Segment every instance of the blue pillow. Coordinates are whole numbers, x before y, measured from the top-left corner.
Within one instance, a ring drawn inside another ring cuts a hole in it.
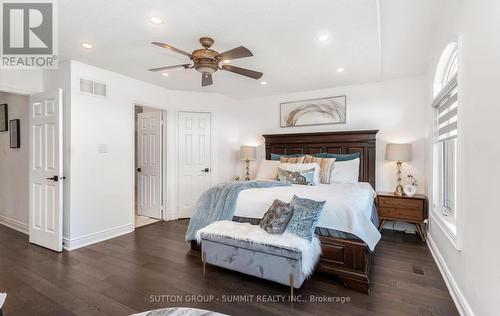
[[[280,157],[288,157],[286,158],[301,157],[306,155],[304,154],[295,154],[287,155],[279,154],[275,154],[271,153],[271,160],[280,160]]]
[[[337,162],[338,161],[347,161],[356,159],[360,157],[360,153],[346,154],[336,154],[326,153],[326,157],[318,157],[321,158],[335,158]]]
[[[317,201],[309,199],[300,198],[294,194],[291,204],[293,208],[293,214],[287,227],[287,231],[307,240],[311,241],[314,234],[315,229],[320,217],[326,201]]]
[[[329,158],[328,155],[330,154],[326,153],[318,153],[310,155],[317,158]]]

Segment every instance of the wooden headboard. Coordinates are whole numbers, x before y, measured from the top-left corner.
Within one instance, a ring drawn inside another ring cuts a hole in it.
[[[376,143],[376,135],[379,130],[366,130],[364,131],[352,131],[330,132],[280,134],[272,134],[262,135],[265,139],[266,159],[271,159],[271,153],[278,154],[298,154],[333,153],[339,154],[360,153],[360,166],[359,181],[369,182],[375,190],[375,185]]]

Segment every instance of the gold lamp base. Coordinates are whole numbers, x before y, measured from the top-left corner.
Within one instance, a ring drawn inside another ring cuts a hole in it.
[[[244,180],[246,181],[250,181],[249,168],[250,164],[250,160],[248,159],[245,160],[246,168],[246,176]]]
[[[400,184],[399,183],[396,187],[396,189],[394,193],[397,196],[403,196],[405,195],[403,190],[403,186]]]
[[[397,178],[397,185],[394,194],[397,196],[403,196],[404,194],[403,187],[401,184],[401,171],[402,161],[398,161],[396,162]]]

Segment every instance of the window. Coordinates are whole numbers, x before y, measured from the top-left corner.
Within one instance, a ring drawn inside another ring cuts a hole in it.
[[[457,205],[456,201],[457,183],[457,148],[458,126],[458,84],[457,80],[458,64],[458,52],[456,43],[452,43],[447,46],[442,55],[438,65],[434,82],[434,98],[432,105],[434,112],[434,153],[433,166],[434,170],[433,183],[433,206],[451,232],[456,235],[456,222]]]

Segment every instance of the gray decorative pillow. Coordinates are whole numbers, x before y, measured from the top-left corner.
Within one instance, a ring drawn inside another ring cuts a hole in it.
[[[300,171],[290,171],[279,168],[278,173],[278,179],[279,181],[286,182],[291,184],[310,185],[314,185],[314,173],[315,169],[314,168],[306,170]]]
[[[286,203],[280,200],[276,199],[265,214],[260,222],[260,227],[270,234],[281,234],[285,231],[293,213],[293,209],[290,203]]]
[[[326,202],[324,201],[317,201],[309,199],[300,198],[295,195],[294,196],[291,203],[294,211],[286,230],[298,236],[306,239],[311,241],[314,234],[315,229],[321,215],[323,209]]]

